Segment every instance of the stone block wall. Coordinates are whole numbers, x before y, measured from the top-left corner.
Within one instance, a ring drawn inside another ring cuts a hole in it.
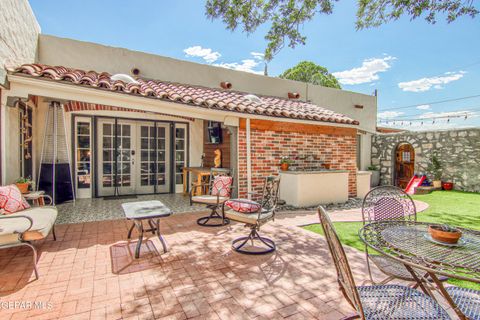
[[[448,130],[421,132],[407,132],[387,134],[377,134],[372,137],[372,164],[376,165],[380,167],[382,185],[393,184],[396,147],[401,143],[408,142],[415,148],[415,173],[425,173],[432,180],[431,174],[426,170],[431,160],[432,154],[436,153],[443,167],[443,180],[454,181],[454,189],[475,192],[480,192],[480,128],[468,129]]]
[[[4,84],[6,76],[5,66],[10,67],[16,67],[25,63],[31,63],[35,61],[37,53],[38,36],[40,32],[40,28],[29,4],[28,0],[0,0],[0,85]]]
[[[288,156],[292,159],[297,158],[292,165],[301,170],[303,165],[320,167],[320,163],[327,163],[331,164],[331,169],[344,170],[349,170],[349,196],[356,197],[356,139],[355,134],[351,135],[323,134],[319,133],[285,132],[269,130],[265,130],[251,129],[251,152],[252,174],[252,191],[259,193],[262,189],[265,177],[269,175],[277,175],[280,168],[280,160],[282,156]],[[238,144],[239,152],[238,161],[239,173],[238,172],[239,197],[247,197],[247,163],[246,140],[246,132],[245,128],[240,127],[238,134]],[[316,163],[312,160],[306,162],[303,158],[304,154],[310,159],[322,159]],[[329,186],[318,186],[324,188]]]

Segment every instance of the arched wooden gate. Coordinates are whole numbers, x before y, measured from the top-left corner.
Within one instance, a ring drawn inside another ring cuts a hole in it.
[[[403,189],[405,188],[412,177],[413,177],[414,173],[415,152],[412,145],[408,143],[402,143],[397,146],[395,154],[396,154],[395,163],[395,174],[394,179],[395,185]]]

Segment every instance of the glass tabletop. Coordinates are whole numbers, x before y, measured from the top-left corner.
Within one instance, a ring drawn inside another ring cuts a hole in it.
[[[127,219],[145,219],[159,217],[164,217],[172,215],[172,210],[166,206],[162,202],[155,200],[148,201],[132,202],[122,203],[122,207],[124,212]]]
[[[426,223],[404,222],[376,222],[365,225],[359,232],[360,238],[370,247],[383,254],[397,259],[401,259],[404,263],[445,275],[480,283],[480,231],[459,228],[462,232],[462,237],[459,246],[450,246],[434,242],[429,236],[428,227],[435,224]]]

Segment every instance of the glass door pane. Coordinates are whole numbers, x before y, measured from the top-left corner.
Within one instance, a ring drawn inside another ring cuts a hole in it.
[[[157,123],[157,192],[169,192],[170,190],[170,130],[170,124]]]
[[[187,124],[175,124],[175,144],[174,142],[175,151],[174,157],[175,163],[175,178],[176,192],[181,192],[183,189],[183,169],[187,164]]]
[[[76,184],[76,198],[91,198],[91,150],[92,152],[91,143],[91,119],[86,117],[75,117],[75,160],[76,166],[75,170]]]

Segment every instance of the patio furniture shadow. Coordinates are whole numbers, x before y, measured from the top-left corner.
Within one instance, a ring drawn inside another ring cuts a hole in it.
[[[150,269],[159,267],[163,261],[155,245],[150,239],[142,241],[140,255],[139,259],[135,259],[134,254],[136,245],[138,241],[133,241],[117,243],[110,246],[110,253],[112,273],[120,275],[143,271]]]

